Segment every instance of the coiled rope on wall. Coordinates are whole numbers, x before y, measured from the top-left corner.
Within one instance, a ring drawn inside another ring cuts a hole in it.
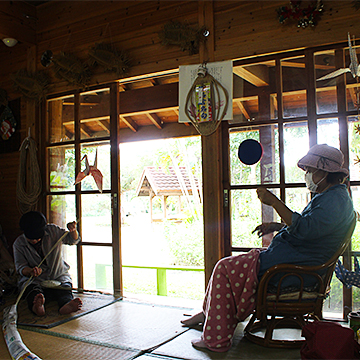
[[[35,141],[29,135],[22,143],[20,149],[20,159],[16,189],[17,193],[18,206],[21,214],[31,211],[36,209],[37,202],[42,190],[41,177],[40,170],[37,159],[37,147]]]

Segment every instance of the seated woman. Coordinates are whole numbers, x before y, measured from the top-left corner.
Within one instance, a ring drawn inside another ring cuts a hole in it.
[[[255,308],[257,284],[259,280],[266,270],[275,265],[283,263],[303,265],[318,265],[327,261],[336,251],[344,239],[350,227],[354,217],[354,209],[347,187],[343,182],[348,175],[347,169],[343,168],[344,157],[341,151],[325,144],[313,146],[306,155],[298,161],[298,166],[305,171],[305,181],[308,189],[316,194],[305,208],[301,214],[291,211],[284,203],[268,190],[264,188],[257,188],[258,197],[262,203],[273,207],[286,224],[274,237],[268,248],[261,252],[255,248],[244,255],[233,256],[222,259],[216,264],[207,288],[203,305],[203,312],[199,313],[188,319],[181,321],[185,326],[192,326],[203,322],[203,332],[201,338],[191,341],[194,347],[203,348],[218,352],[224,352],[230,348],[234,332],[238,322],[243,321],[250,315]],[[256,228],[260,235],[274,229],[267,230],[268,225],[261,225]]]
[[[59,313],[63,315],[78,311],[82,306],[82,302],[80,298],[74,298],[72,291],[72,282],[71,277],[68,271],[70,267],[62,258],[62,244],[75,245],[81,240],[77,231],[75,221],[67,224],[68,234],[63,238],[62,242],[57,242],[67,231],[54,224],[47,224],[46,218],[42,213],[35,211],[31,211],[22,215],[19,226],[25,232],[17,238],[13,245],[14,256],[16,269],[20,277],[19,282],[19,287],[21,291],[26,284],[28,279],[33,275],[33,280],[26,288],[24,294],[30,310],[39,316],[45,316],[45,301],[49,301],[53,300],[57,301],[59,308]],[[41,283],[46,280],[55,280],[60,282],[63,287],[67,287],[70,289],[60,289],[42,288]],[[45,260],[39,268],[38,265],[45,257]]]

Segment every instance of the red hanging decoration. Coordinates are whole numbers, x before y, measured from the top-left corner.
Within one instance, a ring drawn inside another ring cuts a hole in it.
[[[284,24],[288,19],[297,21],[297,26],[300,27],[305,28],[309,26],[313,27],[317,25],[319,19],[323,11],[323,4],[321,0],[313,1],[306,7],[302,8],[300,6],[302,1],[290,1],[290,6],[283,6],[277,9],[278,17],[280,23]]]

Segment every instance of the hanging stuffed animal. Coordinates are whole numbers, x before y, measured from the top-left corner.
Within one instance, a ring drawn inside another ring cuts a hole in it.
[[[354,270],[356,271],[350,271],[343,266],[340,260],[338,260],[338,262],[335,268],[335,273],[337,278],[348,288],[352,287],[353,285],[357,287],[360,287],[360,268],[358,260],[355,255],[354,258]]]
[[[103,176],[100,170],[98,170],[97,165],[97,149],[96,152],[94,164],[95,165],[90,166],[86,155],[85,154],[81,160],[81,161],[85,159],[85,170],[78,173],[74,185],[78,184],[79,183],[87,176],[91,175],[94,179],[99,191],[102,192],[103,182]]]

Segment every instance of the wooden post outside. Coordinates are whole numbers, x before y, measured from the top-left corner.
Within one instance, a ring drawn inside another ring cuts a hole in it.
[[[157,268],[157,295],[163,296],[167,296],[167,291],[166,274],[166,269],[161,268]]]

